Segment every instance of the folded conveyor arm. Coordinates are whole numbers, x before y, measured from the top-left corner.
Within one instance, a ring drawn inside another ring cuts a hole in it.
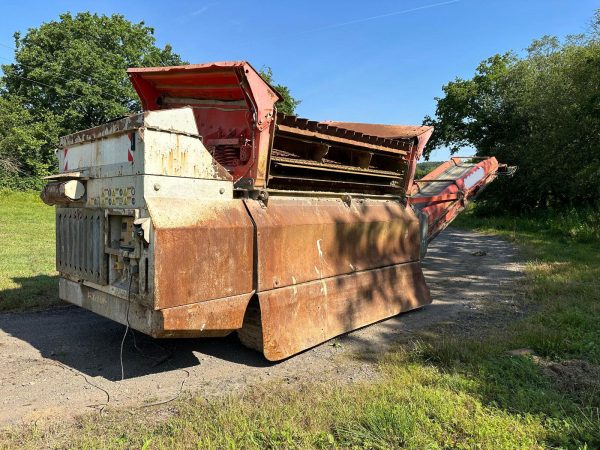
[[[466,206],[468,202],[472,200],[491,182],[500,174],[511,175],[517,169],[503,164],[499,164],[495,157],[453,157],[419,180],[415,180],[409,194],[408,201],[422,221],[422,243],[424,247],[452,222]]]

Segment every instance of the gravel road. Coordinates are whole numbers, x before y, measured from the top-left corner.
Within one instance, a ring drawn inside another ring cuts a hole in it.
[[[377,376],[373,356],[411,337],[415,332],[459,320],[478,310],[474,317],[485,318],[484,303],[509,301],[512,289],[521,277],[522,267],[517,261],[517,251],[511,244],[499,238],[449,228],[431,244],[424,266],[426,277],[434,299],[432,304],[420,310],[400,315],[335,339],[278,364],[269,363],[259,354],[243,347],[234,335],[226,338],[156,341],[137,333],[126,340],[123,357],[125,380],[121,381],[120,347],[124,327],[74,306],[38,312],[0,314],[0,424],[68,417],[104,408],[135,407],[170,399],[182,390],[208,396],[234,392],[268,380],[277,379],[287,383],[315,380],[331,380],[350,382]],[[477,320],[469,322],[469,326],[478,327]]]

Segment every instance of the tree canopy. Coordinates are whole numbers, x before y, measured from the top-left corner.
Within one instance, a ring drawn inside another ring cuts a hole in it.
[[[2,66],[3,75],[0,81],[0,187],[35,187],[37,178],[55,171],[54,150],[61,135],[92,127],[121,116],[140,111],[140,104],[126,73],[126,68],[176,65],[187,64],[168,44],[161,48],[157,46],[153,28],[143,22],[133,23],[120,14],[108,16],[85,12],[76,14],[64,13],[58,19],[30,29],[23,35],[15,33],[15,63]],[[285,98],[278,107],[290,115],[300,102],[293,98],[286,86],[278,84],[274,86]],[[261,75],[269,82],[274,82],[271,68],[264,68]]]
[[[466,146],[474,147],[479,155],[494,155],[502,162],[520,167],[514,178],[495,183],[485,197],[488,204],[512,209],[591,204],[597,202],[600,195],[600,10],[587,34],[567,37],[563,42],[552,36],[545,36],[533,42],[523,57],[511,52],[493,56],[482,62],[471,79],[456,79],[443,86],[443,97],[438,98],[435,117],[426,117],[424,123],[436,127],[428,151],[441,147],[449,147],[453,153]]]
[[[297,107],[301,102],[301,101],[293,97],[290,90],[287,86],[280,84],[274,82],[272,69],[269,67],[264,67],[259,71],[264,80],[276,89],[283,99],[277,103],[277,107],[278,111],[290,115],[294,114]]]
[[[154,30],[142,22],[134,24],[120,15],[107,16],[88,13],[71,14],[65,12],[59,19],[28,30],[26,34],[15,33],[15,63],[1,66],[4,74],[0,83],[0,183],[20,187],[16,174],[35,177],[47,174],[54,169],[54,151],[60,135],[91,127],[111,119],[139,110],[137,97],[127,78],[126,69],[132,66],[158,66],[184,63],[168,44],[162,49],[155,45]]]

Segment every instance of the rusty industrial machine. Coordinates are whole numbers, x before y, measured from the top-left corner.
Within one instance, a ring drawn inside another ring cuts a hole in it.
[[[452,159],[421,180],[413,181],[416,165],[433,128],[337,122],[317,122],[277,113],[278,94],[246,61],[197,65],[131,69],[127,72],[142,102],[144,112],[63,137],[58,155],[60,173],[51,177],[41,196],[46,203],[56,205],[56,256],[60,298],[157,338],[223,336],[235,331],[243,344],[263,352],[268,360],[278,361],[341,334],[432,302],[420,265],[427,244],[505,167],[492,158]]]

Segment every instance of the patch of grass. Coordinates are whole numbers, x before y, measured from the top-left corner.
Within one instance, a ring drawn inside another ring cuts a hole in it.
[[[526,267],[529,282],[528,299],[538,310],[518,326],[517,333],[512,335],[511,344],[531,347],[539,355],[557,359],[580,358],[600,365],[600,272],[600,210],[590,209],[582,212],[572,211],[561,212],[551,211],[540,214],[536,217],[478,217],[472,209],[458,218],[456,225],[490,233],[499,234],[513,241],[522,248],[529,262]]]
[[[385,369],[386,377],[381,381],[339,388],[329,385],[308,385],[301,387],[284,387],[275,383],[254,389],[243,397],[230,397],[208,401],[198,398],[181,401],[172,407],[169,416],[163,420],[156,420],[157,411],[141,410],[132,412],[112,411],[102,418],[86,416],[73,425],[55,424],[49,428],[31,427],[24,433],[22,428],[4,432],[3,441],[7,447],[32,448],[46,447],[95,448],[139,448],[149,441],[148,448],[257,448],[363,448],[384,449],[401,447],[414,449],[447,447],[460,448],[534,448],[543,442],[546,433],[542,421],[534,416],[509,413],[493,406],[485,406],[474,396],[461,390],[472,381],[461,376],[445,374],[434,367],[412,362],[397,356]]]
[[[22,310],[34,308],[43,308],[62,303],[58,298],[58,285],[55,267],[55,249],[54,208],[43,205],[37,192],[20,192],[0,191],[0,311]]]
[[[500,322],[484,337],[474,337],[450,324],[428,331],[380,358],[379,367],[382,375],[374,381],[350,385],[309,383],[291,386],[276,381],[248,389],[244,395],[206,400],[196,394],[170,405],[133,410],[110,410],[102,417],[86,415],[71,423],[52,423],[45,425],[19,426],[0,432],[0,447],[13,448],[235,448],[490,448],[600,448],[600,403],[598,390],[592,386],[575,393],[559,387],[544,369],[549,362],[577,359],[596,365],[600,363],[600,308],[600,240],[588,229],[574,233],[558,217],[545,219],[483,218],[468,213],[458,224],[488,232],[499,233],[520,244],[527,259],[524,298],[518,300],[528,313],[518,321]],[[507,352],[517,348],[530,348],[534,355],[513,356]]]

